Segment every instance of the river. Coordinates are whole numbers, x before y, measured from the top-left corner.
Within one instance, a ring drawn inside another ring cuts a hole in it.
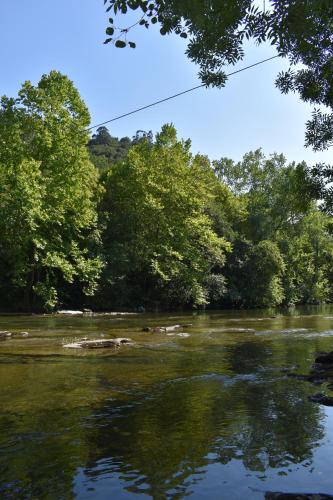
[[[48,316],[0,316],[0,329],[15,332],[28,331],[29,337],[14,336],[0,342],[0,499],[133,499],[138,497],[158,499],[269,499],[269,492],[310,492],[333,493],[333,409],[310,402],[308,396],[319,391],[332,395],[324,385],[318,388],[308,382],[288,377],[288,372],[307,373],[317,352],[333,350],[333,306],[321,306],[279,311],[214,311],[190,313],[119,315],[95,315],[86,317]],[[62,344],[82,338],[130,337],[134,345],[124,345],[117,349],[65,349]],[[180,323],[193,325],[168,334],[141,332],[143,326],[171,325]]]

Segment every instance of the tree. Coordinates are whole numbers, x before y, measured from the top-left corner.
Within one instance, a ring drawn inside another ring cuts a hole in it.
[[[1,296],[5,300],[8,296],[16,299],[16,307],[22,306],[22,296],[23,292],[25,309],[44,307],[51,310],[58,302],[58,291],[64,283],[80,282],[85,294],[92,294],[103,263],[97,255],[98,238],[96,205],[99,194],[97,171],[89,160],[86,147],[88,136],[86,130],[90,119],[88,111],[79,94],[69,79],[53,70],[49,75],[44,75],[36,87],[28,81],[24,83],[16,99],[5,97],[1,98],[0,121],[0,235]]]
[[[275,154],[266,158],[260,149],[246,154],[241,162],[236,163],[226,157],[214,163],[214,169],[219,179],[230,187],[246,205],[247,215],[234,224],[233,252],[228,255],[225,270],[228,290],[227,301],[233,305],[260,306],[269,305],[320,302],[330,300],[332,294],[330,271],[332,264],[333,241],[330,234],[331,218],[321,213],[312,200],[307,188],[307,167],[305,163],[288,165],[284,156]]]
[[[113,166],[104,176],[105,193],[101,209],[106,219],[104,242],[106,257],[108,261],[107,281],[102,293],[125,304],[160,304],[164,307],[187,304],[197,306],[209,303],[210,285],[214,294],[224,292],[224,281],[219,272],[225,260],[225,252],[231,248],[225,238],[217,235],[213,229],[213,224],[206,211],[208,204],[217,195],[212,188],[212,182],[219,186],[212,169],[207,170],[207,158],[191,156],[189,141],[178,141],[174,127],[165,124],[153,144],[148,140],[143,140],[130,150],[126,160]],[[225,187],[225,199],[233,197]]]
[[[307,212],[312,202],[312,198],[308,191],[306,183],[307,167],[305,163],[294,164],[296,163],[287,164],[286,158],[282,155],[274,154],[267,159],[261,149],[245,154],[242,161],[236,163],[226,157],[214,162],[214,168],[217,176],[223,182],[236,194],[242,199],[247,208],[248,215],[238,226],[238,230],[247,238],[255,242],[265,239],[275,239],[278,231],[288,228]]]
[[[152,24],[159,23],[161,35],[174,33],[189,40],[186,53],[189,58],[200,66],[199,76],[206,85],[224,86],[227,78],[221,67],[227,64],[234,64],[244,57],[244,42],[251,39],[257,44],[268,42],[276,48],[278,56],[288,57],[291,66],[287,72],[279,74],[276,83],[282,93],[293,91],[298,92],[302,100],[318,106],[325,105],[329,111],[325,113],[318,109],[314,110],[312,118],[307,122],[306,143],[316,150],[324,149],[333,144],[333,3],[329,0],[268,0],[262,2],[261,8],[255,0],[209,0],[104,0],[108,11],[115,15],[119,13],[124,14],[131,10],[139,10],[138,21],[126,29],[115,28],[113,16],[109,20],[109,26],[106,30],[107,36],[105,43],[113,42],[116,47],[135,47],[135,43],[127,40],[130,31],[138,24],[147,28]],[[296,64],[302,64],[302,69],[295,69]]]
[[[285,292],[285,302],[289,304],[306,303],[320,303],[332,300],[332,278],[333,252],[332,219],[313,206],[309,212],[295,225],[289,235],[280,241],[280,246],[284,255],[284,259],[286,267],[283,279],[283,285]]]
[[[105,170],[115,163],[124,160],[132,143],[131,139],[127,137],[120,138],[120,140],[116,137],[111,136],[107,128],[101,125],[97,130],[88,143],[88,147],[90,154],[90,159],[101,172]]]

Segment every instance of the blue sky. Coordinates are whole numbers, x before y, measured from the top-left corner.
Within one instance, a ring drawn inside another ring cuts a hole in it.
[[[0,95],[15,96],[23,81],[28,80],[37,83],[41,75],[55,69],[69,76],[79,90],[90,110],[93,124],[103,121],[200,83],[197,77],[197,67],[184,56],[185,42],[177,37],[161,37],[156,29],[137,28],[130,37],[137,42],[137,49],[116,49],[111,45],[103,45],[108,16],[104,11],[103,0],[2,0],[0,7],[0,30],[1,64]],[[289,161],[306,161],[310,164],[320,161],[330,161],[331,152],[315,153],[304,147],[305,122],[310,117],[311,107],[300,101],[297,95],[282,96],[273,84],[278,72],[287,67],[286,61],[277,59],[229,78],[226,88],[221,90],[204,88],[111,124],[109,128],[113,136],[133,136],[138,129],[158,131],[163,124],[173,122],[181,138],[191,138],[193,152],[201,152],[214,159],[226,156],[238,160],[248,151],[261,147],[267,155],[274,152],[284,153]],[[246,58],[237,67],[248,65],[275,54],[271,46],[257,47],[249,45],[246,51]],[[126,26],[124,19],[118,19],[115,24]]]

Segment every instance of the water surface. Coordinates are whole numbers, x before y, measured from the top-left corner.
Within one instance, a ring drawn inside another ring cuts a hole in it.
[[[333,349],[333,307],[327,306],[283,311],[230,311],[160,315],[100,315],[89,317],[34,316],[0,316],[0,329],[14,332],[29,331],[29,338],[16,337],[0,342],[0,499],[132,499],[141,496],[154,499],[185,498],[263,499],[268,491],[333,493],[333,409],[310,403],[308,395],[320,391],[332,395],[324,385],[319,387],[288,377],[288,372],[307,373],[316,353]],[[63,344],[83,337],[94,338],[131,337],[135,344],[114,350],[80,350],[64,349]],[[178,323],[193,323],[182,331],[186,336],[141,332],[143,326],[170,325]]]

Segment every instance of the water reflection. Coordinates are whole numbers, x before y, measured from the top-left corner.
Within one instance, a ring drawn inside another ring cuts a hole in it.
[[[157,338],[160,348],[126,350],[116,356],[94,355],[78,357],[46,352],[37,354],[9,353],[0,355],[1,396],[0,419],[0,498],[98,498],[132,498],[142,493],[155,499],[192,497],[197,498],[264,498],[266,491],[317,491],[328,492],[333,489],[333,478],[326,472],[330,470],[329,455],[332,451],[324,409],[308,401],[307,396],[313,390],[309,384],[286,377],[286,368],[299,365],[301,370],[308,366],[315,351],[328,349],[329,337],[313,337],[305,341],[297,335],[279,333],[279,329],[304,328],[313,332],[313,317],[304,320],[288,318],[273,318],[264,321],[261,329],[274,330],[272,335],[256,335],[250,331],[213,331],[220,323],[225,330],[228,319],[206,315],[194,329],[191,339],[175,339],[164,348],[161,339]],[[316,325],[327,331],[327,321],[316,318]],[[251,328],[258,330],[257,321],[251,321]]]
[[[320,422],[320,413],[317,406],[309,404],[302,386],[284,378],[276,380],[257,379],[253,380],[239,380],[233,384],[225,384],[223,379],[217,376],[169,382],[149,396],[129,406],[125,405],[116,415],[111,405],[95,411],[100,415],[90,421],[88,435],[90,454],[85,470],[85,484],[94,483],[100,477],[119,475],[127,491],[148,494],[155,498],[167,498],[191,493],[193,487],[204,474],[206,466],[213,463],[227,464],[233,460],[241,461],[248,471],[264,474],[270,468],[284,469],[293,464],[312,463],[313,449],[323,437],[323,428]]]

